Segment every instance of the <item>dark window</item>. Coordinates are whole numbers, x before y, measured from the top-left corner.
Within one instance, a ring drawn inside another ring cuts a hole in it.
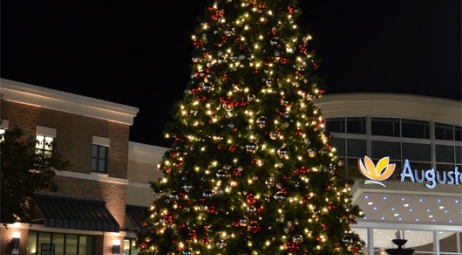
[[[425,161],[429,162],[431,161],[430,150],[430,145],[426,144],[402,143],[403,158],[405,159],[419,161]]]
[[[415,138],[429,139],[430,138],[429,131],[429,122],[424,121],[408,120],[403,119],[401,124],[402,130],[402,137]]]
[[[462,163],[462,146],[456,146],[455,149],[455,155],[456,163],[458,164]]]
[[[363,157],[365,154],[366,156],[366,140],[354,139],[347,139],[347,156],[350,157]]]
[[[356,134],[366,134],[366,118],[362,117],[350,117],[352,118],[347,118],[347,133]]]
[[[345,119],[343,118],[332,118],[330,119],[326,119],[326,130],[330,132],[345,133]]]
[[[455,126],[454,129],[454,135],[455,141],[462,141],[462,127],[458,126]]]
[[[332,138],[330,141],[331,146],[336,148],[337,152],[337,156],[344,157],[346,156],[345,147],[345,139],[341,138]]]
[[[361,173],[358,166],[358,158],[350,158],[352,159],[347,159],[346,166],[346,174],[348,178],[360,178],[364,177]]]
[[[442,162],[453,163],[454,161],[454,147],[452,146],[440,145],[436,145],[436,162]]]
[[[371,121],[371,134],[373,135],[388,136],[396,137],[400,137],[400,128],[399,119],[393,118],[372,118]]]
[[[107,171],[107,163],[108,151],[108,147],[100,145],[97,145],[93,144],[92,146],[91,159],[91,171],[106,173]]]
[[[372,141],[371,144],[371,150],[372,158],[376,159],[380,159],[384,157],[389,156],[391,160],[392,159],[399,160],[401,159],[401,154],[400,143],[398,142],[373,141]]]
[[[439,123],[435,123],[435,139],[444,140],[448,140],[452,141],[454,137],[453,132],[453,127],[454,126],[445,124]]]

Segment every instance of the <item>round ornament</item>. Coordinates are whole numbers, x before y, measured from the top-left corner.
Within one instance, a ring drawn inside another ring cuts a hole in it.
[[[284,193],[285,192],[279,191],[275,193],[274,198],[275,199],[279,201],[281,201],[285,200],[286,197]]]
[[[245,147],[247,152],[254,153],[258,150],[258,145],[255,143],[249,143],[251,144],[247,144]]]
[[[307,154],[308,152],[308,156],[311,158],[314,158],[317,154],[315,150],[311,149],[308,149]]]
[[[283,146],[277,150],[277,154],[280,158],[287,159],[289,158],[289,148],[285,147],[287,146]]]
[[[267,122],[267,118],[264,116],[260,116],[256,121],[256,123],[259,128],[263,128],[265,127]]]
[[[217,241],[216,246],[217,248],[222,249],[224,248],[226,244],[225,245],[225,240],[223,239],[221,239]]]

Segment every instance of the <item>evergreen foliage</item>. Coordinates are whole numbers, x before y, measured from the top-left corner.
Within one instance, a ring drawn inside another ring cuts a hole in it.
[[[151,182],[155,197],[143,223],[147,230],[138,233],[138,242],[143,254],[231,254],[359,254],[364,243],[350,228],[363,213],[352,202],[349,189],[352,182],[343,176],[335,150],[329,144],[330,135],[325,129],[322,113],[314,104],[315,99],[323,94],[323,80],[315,75],[319,60],[309,46],[310,37],[297,23],[301,13],[297,0],[216,0],[209,2],[192,38],[194,49],[192,53],[191,78],[183,97],[173,108],[174,121],[166,127],[165,137],[173,139],[171,149],[166,152],[158,167],[165,174],[161,179]]]

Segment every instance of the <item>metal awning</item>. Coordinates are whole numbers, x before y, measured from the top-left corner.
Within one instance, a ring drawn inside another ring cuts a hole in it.
[[[86,230],[100,231],[107,232],[119,232],[120,226],[106,207],[104,201],[88,200],[73,198],[42,195],[37,195],[37,199],[34,200],[36,206],[42,217],[43,225],[47,227]]]
[[[126,213],[127,217],[132,225],[138,230],[142,230],[144,229],[141,224],[143,219],[143,216],[146,212],[148,208],[148,207],[139,206],[131,205],[126,205]]]

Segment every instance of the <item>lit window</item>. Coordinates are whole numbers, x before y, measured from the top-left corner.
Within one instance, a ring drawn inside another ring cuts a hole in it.
[[[107,169],[108,147],[102,145],[92,144],[91,157],[91,171],[92,171],[103,173],[107,173]]]
[[[1,144],[4,140],[4,134],[6,133],[8,126],[8,120],[5,120],[1,119],[0,122],[0,142]]]
[[[43,135],[37,135],[36,140],[36,146],[35,151],[36,155],[39,155],[43,157],[44,158],[51,158],[52,156],[53,149],[54,137],[47,136]]]

